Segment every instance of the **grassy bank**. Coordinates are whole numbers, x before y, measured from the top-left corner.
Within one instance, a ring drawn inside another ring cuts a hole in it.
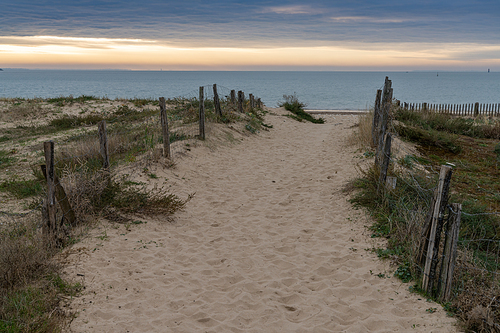
[[[437,171],[442,164],[454,165],[449,202],[462,203],[463,211],[460,230],[457,268],[455,276],[452,302],[443,306],[461,319],[468,331],[496,331],[500,320],[500,305],[496,299],[500,286],[497,276],[500,233],[500,216],[491,212],[500,212],[500,162],[499,145],[500,120],[491,118],[465,119],[452,117],[442,114],[420,113],[394,108],[390,130],[399,137],[416,145],[417,152],[410,152],[403,144],[393,143],[393,149],[400,150],[394,157],[388,174],[397,178],[397,189],[378,194],[378,175],[375,168],[368,168],[353,184],[356,189],[352,197],[352,204],[366,208],[376,221],[371,228],[374,237],[385,237],[388,241],[387,249],[374,249],[380,257],[391,259],[399,267],[394,274],[406,282],[419,280],[422,269],[416,262],[416,255],[420,242],[421,229],[430,205],[437,182]],[[363,141],[366,156],[371,155],[371,135],[367,135],[372,119],[368,115],[361,120],[357,141]],[[418,284],[411,288],[418,291]]]

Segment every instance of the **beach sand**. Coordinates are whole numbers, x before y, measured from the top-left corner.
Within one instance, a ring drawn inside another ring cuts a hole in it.
[[[349,180],[357,176],[355,165],[361,161],[357,147],[347,145],[347,139],[354,130],[358,117],[353,115],[329,115],[325,124],[300,123],[284,116],[284,109],[271,109],[265,120],[275,128],[240,140],[238,136],[233,140],[239,142],[216,147],[201,145],[177,160],[173,169],[156,169],[157,181],[172,185],[172,192],[184,197],[191,193],[197,193],[184,210],[170,218],[140,219],[148,223],[128,225],[104,223],[69,251],[67,275],[83,282],[87,289],[69,305],[78,314],[70,326],[72,332],[456,332],[455,319],[448,317],[441,306],[409,291],[409,285],[393,277],[394,268],[389,262],[378,259],[371,249],[383,245],[382,240],[370,238],[370,220],[363,211],[353,209],[343,189]]]

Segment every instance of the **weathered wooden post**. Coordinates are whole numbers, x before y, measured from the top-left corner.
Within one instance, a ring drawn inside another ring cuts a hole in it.
[[[47,180],[47,197],[46,202],[47,220],[43,225],[42,230],[43,234],[53,239],[57,235],[56,213],[56,209],[55,202],[56,204],[55,191],[55,181],[54,158],[54,141],[44,142],[44,151],[46,166],[46,172],[45,176]]]
[[[230,96],[231,104],[234,105],[236,104],[236,94],[235,90],[231,90]]]
[[[457,246],[459,238],[459,230],[460,226],[462,205],[454,202],[451,207],[450,217],[447,226],[444,249],[443,256],[443,261],[441,269],[440,280],[439,278],[440,283],[438,287],[439,291],[439,298],[441,302],[446,302],[450,299],[453,276],[456,263],[457,251]]]
[[[205,118],[204,97],[204,88],[202,85],[199,89],[199,137],[201,140],[205,140]]]
[[[380,115],[380,119],[378,136],[378,140],[376,152],[375,162],[378,168],[381,163],[382,156],[381,156],[384,144],[385,134],[386,134],[387,126],[390,110],[392,103],[392,99],[393,89],[391,88],[392,82],[386,77],[384,86],[382,102]]]
[[[474,117],[477,117],[479,114],[479,104],[477,101],[474,106]]]
[[[103,120],[99,123],[98,128],[100,143],[100,153],[103,158],[103,169],[109,169],[110,164],[109,159],[109,154],[107,136],[106,126],[106,122],[107,121]]]
[[[384,187],[386,182],[387,174],[390,161],[391,149],[391,141],[392,141],[390,132],[386,134],[386,135],[384,148],[383,153],[382,163],[380,167],[380,174],[379,179],[378,192],[380,193]]]
[[[372,130],[372,134],[373,146],[376,146],[378,141],[378,130],[380,119],[380,106],[381,100],[382,90],[378,89],[377,92],[375,101],[373,119]]]
[[[424,240],[424,246],[428,242],[425,255],[425,264],[422,283],[422,289],[428,293],[432,292],[439,249],[440,235],[443,223],[443,212],[447,202],[450,182],[452,173],[452,167],[443,165],[441,167],[438,186],[437,190],[436,199],[432,208],[432,217],[430,221],[430,225],[429,236],[427,240]]]
[[[163,155],[164,157],[169,159],[171,158],[170,141],[169,134],[168,121],[166,109],[166,102],[164,97],[160,97],[159,101],[160,109],[160,116],[162,129],[163,143]]]
[[[56,174],[54,174],[55,197],[63,213],[63,217],[67,220],[70,225],[74,226],[76,222],[76,217],[74,212],[69,202],[67,195]],[[46,165],[40,165],[43,175],[48,183],[47,173],[47,169]]]
[[[238,91],[238,111],[242,113],[243,113],[244,109],[243,111],[244,94],[243,91]]]
[[[249,94],[250,107],[251,109],[255,108],[255,105],[254,98],[253,94]]]
[[[214,102],[215,110],[217,116],[221,117],[222,116],[221,105],[220,107],[220,102],[217,90],[217,85],[213,83]]]

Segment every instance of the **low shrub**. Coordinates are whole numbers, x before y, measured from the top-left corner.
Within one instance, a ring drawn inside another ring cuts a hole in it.
[[[294,95],[283,95],[284,101],[279,103],[278,106],[283,107],[287,110],[291,112],[295,115],[294,119],[299,120],[304,120],[309,121],[313,123],[323,124],[325,119],[321,118],[316,119],[312,116],[304,111],[305,104],[299,101],[295,93]]]

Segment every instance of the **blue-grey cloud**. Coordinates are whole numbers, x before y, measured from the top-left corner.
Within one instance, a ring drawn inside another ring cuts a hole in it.
[[[190,0],[181,2],[175,1],[145,0],[141,1],[91,0],[4,0],[0,15],[0,35],[7,36],[49,35],[83,37],[136,38],[164,40],[174,44],[209,46],[253,46],[330,45],[344,41],[367,42],[466,42],[497,43],[500,35],[500,0],[413,1],[374,1],[366,0],[344,1],[324,1],[320,0],[304,1],[232,1],[226,0],[212,1]]]

